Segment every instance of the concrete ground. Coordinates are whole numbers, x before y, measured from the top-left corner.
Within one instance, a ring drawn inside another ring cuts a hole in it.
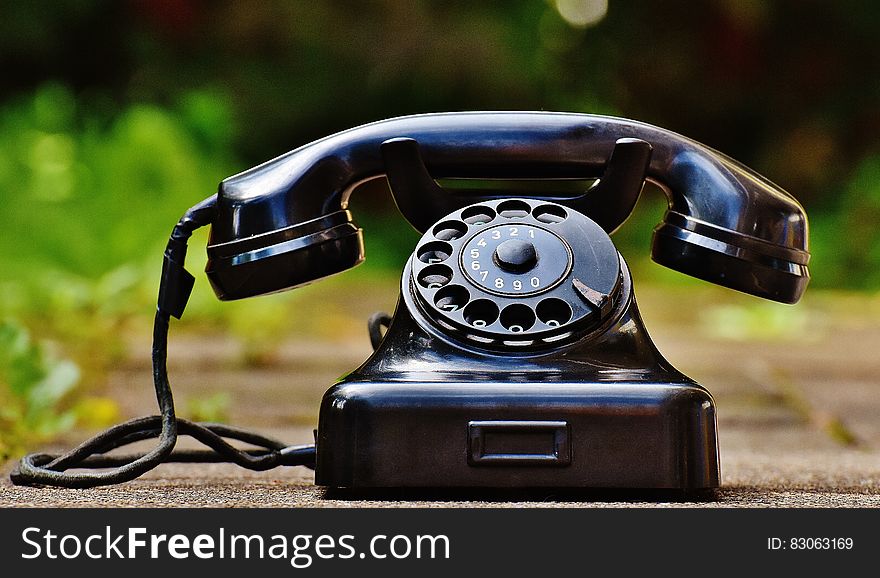
[[[666,494],[619,492],[556,493],[550,492],[515,493],[393,494],[336,497],[313,485],[312,471],[300,467],[257,473],[226,465],[165,465],[135,481],[120,486],[87,490],[19,488],[8,483],[9,463],[0,468],[0,506],[68,507],[73,506],[359,507],[363,506],[498,507],[853,507],[880,507],[880,300],[817,294],[798,307],[771,305],[723,291],[686,288],[672,292],[648,289],[639,292],[640,306],[648,328],[662,353],[677,367],[707,387],[717,399],[723,487],[711,495],[688,501]],[[273,352],[271,364],[242,366],[240,344],[230,337],[182,332],[172,334],[170,372],[178,407],[223,390],[231,393],[230,423],[254,428],[294,444],[311,442],[320,396],[337,376],[358,365],[370,352],[365,330],[336,340],[305,340],[302,334],[287,339]],[[118,400],[126,417],[156,412],[149,372],[148,343],[136,338],[131,347],[132,356],[112,373],[109,394]],[[340,309],[360,329],[373,304],[354,302]],[[59,442],[63,447],[82,439],[86,432],[75,432]]]

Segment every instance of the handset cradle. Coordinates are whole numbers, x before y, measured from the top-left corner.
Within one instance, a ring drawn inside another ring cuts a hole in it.
[[[643,140],[632,138],[622,138],[616,141],[599,180],[580,196],[566,198],[566,204],[591,217],[610,234],[617,230],[632,212],[643,188],[652,150],[651,145]],[[442,189],[431,176],[421,155],[418,142],[414,139],[402,137],[387,140],[380,145],[386,177],[396,203],[401,212],[407,216],[416,230],[424,231],[436,221],[436,215],[447,212],[451,193]],[[512,195],[495,195],[501,199]],[[440,204],[439,199],[447,200]]]

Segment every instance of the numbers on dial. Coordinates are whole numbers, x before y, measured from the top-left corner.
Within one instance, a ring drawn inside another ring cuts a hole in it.
[[[499,226],[486,230],[475,236],[461,248],[460,265],[464,273],[474,282],[486,290],[508,295],[529,295],[552,287],[565,274],[570,262],[570,253],[566,252],[565,244],[553,234],[541,228],[522,223]],[[496,260],[496,249],[509,239],[517,239],[532,243],[542,251],[543,260],[539,258],[538,263],[529,270],[518,273],[505,270]]]

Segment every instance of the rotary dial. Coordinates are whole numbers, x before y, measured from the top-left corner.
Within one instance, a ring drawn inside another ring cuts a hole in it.
[[[519,347],[535,349],[556,344],[596,326],[609,315],[620,294],[621,278],[620,258],[608,235],[595,223],[583,215],[558,204],[524,199],[510,199],[477,203],[448,215],[425,233],[417,246],[404,277],[406,299],[415,298],[415,303],[428,321],[448,334],[491,347]]]

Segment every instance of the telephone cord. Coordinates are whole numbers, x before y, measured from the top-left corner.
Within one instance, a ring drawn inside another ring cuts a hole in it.
[[[165,253],[165,260],[153,333],[152,364],[155,391],[160,414],[133,419],[108,429],[64,454],[33,453],[23,457],[10,476],[13,484],[81,488],[85,488],[122,483],[138,477],[162,463],[233,463],[251,470],[262,471],[281,466],[305,466],[314,469],[316,452],[314,444],[292,446],[256,433],[222,424],[195,422],[176,417],[166,364],[170,316],[180,317],[192,286],[192,277],[183,268],[187,242],[193,231],[210,223],[217,197],[212,197],[188,211],[174,228]],[[107,455],[110,451],[133,443],[158,437],[158,444],[147,453],[130,455]],[[190,436],[210,448],[206,450],[174,450],[180,435]],[[239,449],[225,440],[236,440],[255,447],[248,449]],[[105,470],[103,471],[67,471],[72,470]]]

